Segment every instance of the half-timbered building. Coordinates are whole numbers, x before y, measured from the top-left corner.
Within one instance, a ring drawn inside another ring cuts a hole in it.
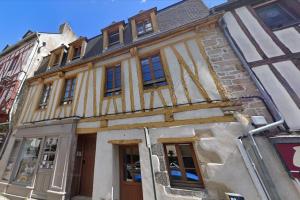
[[[300,199],[300,175],[299,155],[300,139],[299,135],[300,127],[300,35],[300,2],[296,0],[241,0],[237,1],[232,1],[216,7],[212,9],[212,13],[221,12],[225,12],[220,24],[226,37],[237,55],[259,89],[273,117],[276,122],[256,132],[252,132],[243,140],[255,170],[261,181],[261,187],[263,188],[268,199]],[[254,148],[250,147],[254,144]]]
[[[1,139],[0,143],[2,147],[6,135],[12,130],[12,122],[13,114],[16,110],[17,100],[23,84],[26,78],[33,76],[33,72],[36,71],[43,57],[50,53],[49,51],[64,43],[67,44],[77,38],[70,28],[68,24],[61,24],[59,33],[46,33],[27,31],[19,42],[13,45],[7,45],[0,54],[0,135]]]
[[[7,149],[0,164],[0,190],[3,195],[18,199],[26,198],[45,199],[81,199],[154,200],[175,200],[243,198],[256,200],[264,197],[262,190],[255,185],[260,181],[249,168],[249,163],[244,163],[245,154],[238,138],[246,134],[249,128],[253,128],[249,119],[253,115],[263,115],[269,123],[273,121],[267,110],[258,91],[224,36],[218,24],[222,14],[210,14],[206,6],[199,0],[185,0],[160,10],[154,8],[141,12],[125,21],[115,22],[102,29],[100,34],[92,38],[81,37],[73,42],[53,50],[50,55],[45,57],[34,76],[27,81],[28,89],[19,116],[18,124],[8,144]]]

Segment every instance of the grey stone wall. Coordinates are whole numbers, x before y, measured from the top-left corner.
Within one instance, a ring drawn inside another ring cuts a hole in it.
[[[256,87],[254,83],[251,79],[248,73],[243,67],[241,63],[231,48],[226,39],[224,35],[221,31],[219,27],[211,27],[203,29],[205,28],[199,30],[205,50],[214,69],[226,92],[226,95],[231,99],[240,99],[243,105],[243,112],[241,112],[247,116],[256,115],[262,115],[266,117],[267,121],[272,121],[272,118],[269,113],[263,101],[256,97],[261,97],[261,95]]]

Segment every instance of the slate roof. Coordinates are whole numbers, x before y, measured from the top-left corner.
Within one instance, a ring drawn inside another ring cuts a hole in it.
[[[157,11],[157,19],[159,30],[159,32],[155,33],[148,34],[140,38],[136,41],[133,41],[131,31],[131,27],[130,23],[126,23],[124,29],[124,45],[118,44],[108,48],[105,52],[106,53],[113,50],[120,49],[133,44],[143,39],[158,35],[177,28],[181,26],[206,17],[209,15],[209,10],[201,0],[183,0],[179,2]],[[51,67],[51,69],[47,71],[47,67],[49,56],[44,58],[39,68],[35,73],[35,75],[39,75],[45,72],[55,71],[59,68],[79,62],[86,59],[101,55],[103,52],[103,38],[102,34],[101,34],[87,40],[87,45],[86,49],[85,54],[82,58],[69,62],[71,63],[62,62],[60,66]]]

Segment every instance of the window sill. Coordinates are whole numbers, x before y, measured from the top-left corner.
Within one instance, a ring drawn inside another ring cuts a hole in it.
[[[281,27],[275,28],[270,28],[271,30],[275,32],[275,31],[279,31],[285,29],[298,26],[300,25],[300,20],[297,21],[293,23],[288,24]]]
[[[150,92],[164,89],[168,89],[170,87],[167,85],[163,85],[161,86],[154,86],[147,88],[144,89],[145,94],[146,93]]]
[[[185,196],[190,196],[188,197],[192,196],[202,198],[207,198],[208,196],[207,190],[204,188],[188,189],[175,188],[173,187],[167,186],[169,187],[165,187],[166,192],[169,194]]]
[[[109,96],[105,96],[103,97],[104,101],[106,99],[121,98],[122,96],[122,94],[118,94],[116,95]]]

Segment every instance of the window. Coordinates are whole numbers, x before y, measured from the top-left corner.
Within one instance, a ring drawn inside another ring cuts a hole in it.
[[[53,169],[54,165],[54,161],[55,159],[57,146],[58,142],[58,138],[54,138],[50,137],[52,138],[47,138],[44,146],[41,163],[40,164],[40,168],[47,169]]]
[[[12,173],[13,167],[15,163],[16,159],[17,161],[17,157],[19,149],[19,148],[21,145],[21,141],[19,140],[15,140],[11,153],[4,172],[2,178],[4,180],[9,181],[10,177]]]
[[[29,139],[25,139],[22,147],[21,150],[20,160],[16,176],[15,175],[15,180],[18,184],[19,183],[27,185],[30,185],[34,176],[35,171],[38,161],[38,157],[40,150],[41,140],[43,139],[39,138],[33,138]]]
[[[43,109],[47,108],[47,105],[51,90],[52,86],[52,84],[45,84],[43,90],[42,95],[40,100],[40,104],[39,105],[41,109]]]
[[[141,65],[143,77],[143,82],[144,88],[155,87],[166,85],[168,85],[167,84],[163,68],[161,61],[160,55],[158,54],[154,54],[156,55],[151,56],[141,59]]]
[[[58,54],[54,54],[53,57],[54,55],[53,64],[52,66],[55,66],[59,64],[60,56]]]
[[[19,56],[15,56],[12,61],[9,67],[8,71],[10,71],[14,69],[17,63]]]
[[[141,21],[138,21],[136,25],[137,29],[137,35],[139,36],[149,33],[153,31],[151,20],[152,19],[148,18]]]
[[[109,33],[109,37],[108,39],[109,41],[109,45],[113,45],[119,43],[119,30]]]
[[[272,29],[280,28],[293,23],[296,21],[296,17],[291,13],[289,12],[285,6],[280,3],[276,2],[276,3],[269,4],[265,6],[258,7],[257,6],[256,11],[258,15],[263,21],[264,23]]]
[[[109,96],[118,95],[121,93],[121,66],[119,63],[118,65],[111,67],[107,68],[106,71],[106,83],[105,96]]]
[[[185,189],[192,188],[202,188],[203,186],[202,178],[199,169],[194,151],[193,147],[191,143],[184,144],[164,144],[165,156],[168,170],[170,179],[171,186]]]
[[[79,58],[80,58],[81,54],[81,46],[76,46],[78,47],[74,47],[73,60]]]
[[[65,83],[65,88],[64,95],[62,101],[63,104],[68,104],[72,103],[73,98],[74,94],[75,87],[76,83],[76,78],[71,78],[73,79],[67,79]]]

